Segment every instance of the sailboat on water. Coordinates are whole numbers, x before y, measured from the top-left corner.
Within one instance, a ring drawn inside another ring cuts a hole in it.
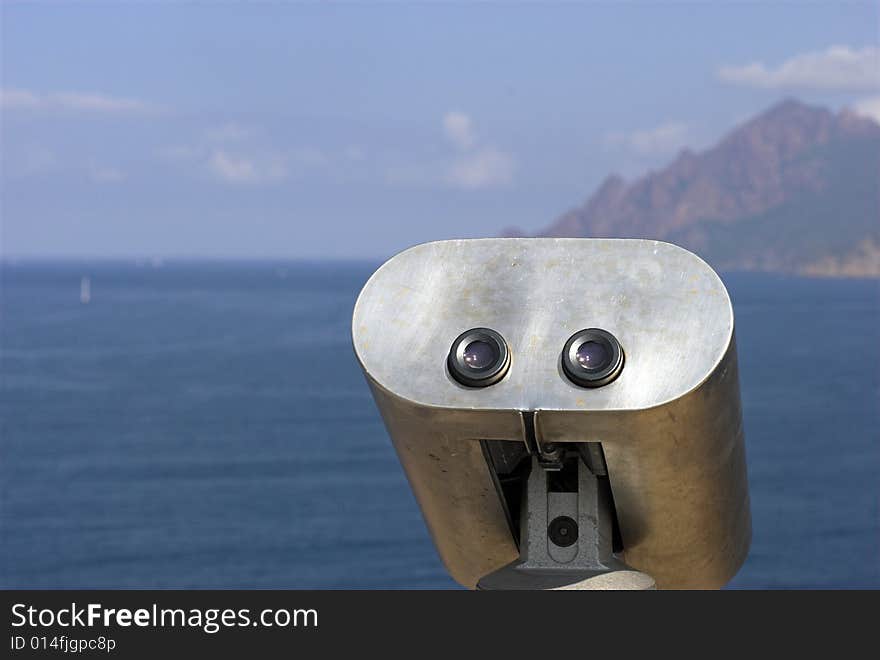
[[[80,302],[83,304],[88,304],[91,299],[91,293],[90,278],[87,276],[83,276],[81,279],[80,294]]]

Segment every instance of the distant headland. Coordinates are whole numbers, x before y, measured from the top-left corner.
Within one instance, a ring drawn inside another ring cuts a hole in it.
[[[828,277],[880,277],[880,123],[845,110],[835,112],[787,99],[734,129],[712,147],[700,153],[684,150],[666,167],[629,182],[616,175],[608,177],[583,205],[573,208],[540,232],[539,236],[568,237],[643,237],[669,241],[697,252],[718,269],[775,272]],[[505,230],[508,236],[524,235],[516,228]]]

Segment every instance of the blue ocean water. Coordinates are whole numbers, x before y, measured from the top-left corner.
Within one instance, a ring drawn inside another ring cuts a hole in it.
[[[119,263],[27,263],[4,263],[0,287],[0,587],[111,587],[444,588],[454,586],[439,562],[351,351],[349,326],[353,300],[376,264],[304,263],[169,263],[161,267]],[[880,297],[877,281],[831,281],[734,274],[725,277],[735,304],[754,531],[751,554],[732,587],[880,587]],[[81,277],[91,280],[91,302],[80,303]]]

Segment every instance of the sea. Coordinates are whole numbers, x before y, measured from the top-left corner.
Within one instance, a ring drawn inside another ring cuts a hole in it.
[[[13,588],[456,588],[439,561],[353,354],[349,320],[358,291],[378,264],[347,262],[6,261],[0,268],[0,587]],[[723,275],[735,308],[753,524],[752,550],[731,588],[880,588],[880,285],[877,280],[829,280],[732,273]]]

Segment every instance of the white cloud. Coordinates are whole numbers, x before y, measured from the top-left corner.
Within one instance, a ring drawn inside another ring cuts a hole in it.
[[[62,92],[47,95],[46,99],[50,105],[56,105],[65,109],[101,113],[140,113],[147,112],[152,109],[149,105],[141,101],[133,99],[109,96],[103,94],[71,92]]]
[[[208,128],[205,132],[206,138],[212,142],[235,142],[244,140],[252,136],[256,131],[251,127],[240,124],[236,122],[228,122],[221,125]]]
[[[442,117],[442,125],[446,137],[461,153],[446,168],[444,179],[448,185],[471,190],[487,188],[509,184],[513,179],[516,167],[515,159],[509,154],[493,146],[482,144],[475,131],[473,121],[469,115],[460,111],[449,111]]]
[[[223,181],[236,184],[246,184],[276,182],[287,177],[287,170],[284,159],[277,156],[269,156],[257,157],[232,154],[224,150],[217,149],[212,152],[207,162],[209,170],[218,178]]]
[[[880,47],[869,46],[859,50],[844,46],[833,46],[823,51],[803,53],[791,57],[776,67],[768,66],[761,62],[755,62],[741,66],[725,66],[719,69],[718,76],[722,81],[749,86],[770,89],[794,89],[856,91],[880,89]]]
[[[224,151],[218,150],[213,153],[208,161],[210,169],[220,178],[227,181],[238,183],[254,182],[257,178],[257,174],[256,167],[252,161],[246,158],[233,156]]]
[[[322,156],[317,150],[307,149],[280,150],[252,138],[261,132],[256,128],[231,122],[203,129],[198,139],[189,144],[170,145],[157,149],[155,153],[159,158],[173,163],[196,174],[207,175],[216,180],[231,184],[266,184],[279,182],[315,166]]]
[[[40,107],[42,100],[35,94],[27,90],[19,89],[4,88],[0,90],[0,108],[11,110],[14,109],[30,109]]]
[[[5,88],[0,91],[0,107],[6,110],[16,110],[65,111],[98,114],[145,114],[157,112],[159,108],[143,101],[98,93],[65,91],[58,92],[40,93],[25,89]]]
[[[199,148],[191,145],[171,145],[158,148],[155,153],[162,159],[181,162],[195,159],[200,156],[201,152]]]
[[[367,152],[361,145],[350,145],[344,149],[344,156],[347,161],[358,162],[364,161],[367,157]]]
[[[88,172],[88,176],[92,182],[105,184],[122,182],[125,178],[125,174],[119,168],[98,165],[93,161],[89,163]]]
[[[324,167],[330,164],[331,158],[323,150],[313,147],[299,147],[294,149],[290,153],[290,157],[297,166],[301,169],[315,169]]]
[[[859,101],[853,105],[853,109],[858,115],[872,119],[878,123],[880,123],[880,96],[876,96]]]
[[[475,144],[476,139],[471,118],[466,113],[455,111],[450,111],[445,114],[442,120],[443,128],[447,138],[458,148],[464,150],[471,148]]]
[[[60,165],[60,161],[56,153],[47,147],[40,145],[28,145],[19,153],[14,154],[12,171],[16,174],[24,176],[39,175],[48,173],[58,169]]]
[[[66,153],[64,160],[54,151],[42,145],[29,144],[12,149],[4,153],[4,162],[5,174],[14,177],[38,177],[48,175],[68,175],[83,176],[92,182],[104,184],[122,182],[127,176],[118,168],[99,163],[93,158],[89,158],[81,154]]]
[[[479,189],[508,184],[512,181],[515,169],[515,161],[510,155],[492,147],[485,147],[461,157],[452,164],[448,172],[447,181],[454,186],[469,189]]]
[[[688,145],[688,141],[692,138],[691,133],[687,125],[682,122],[673,121],[665,123],[653,128],[628,132],[616,132],[606,135],[606,144],[612,147],[623,148],[642,156],[661,156],[673,154]]]

